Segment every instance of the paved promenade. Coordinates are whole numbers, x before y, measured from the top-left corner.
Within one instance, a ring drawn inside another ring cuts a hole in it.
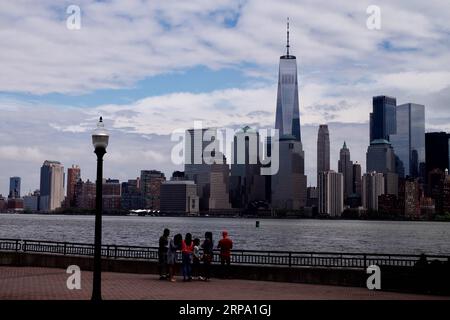
[[[385,292],[376,292],[361,288],[355,288],[319,285],[241,280],[227,280],[213,279],[209,282],[196,281],[185,283],[178,278],[177,282],[160,281],[156,275],[147,275],[116,273],[103,273],[102,284],[103,298],[110,300],[123,300],[162,299],[181,300],[185,299],[204,300],[216,299],[251,300],[266,300],[342,299],[360,300],[375,299],[397,299],[401,300],[420,299],[443,299],[443,297]],[[23,267],[0,267],[0,299],[45,300],[60,299],[58,300],[75,299],[81,300],[90,299],[92,282],[92,272],[82,271],[81,282],[82,286],[81,290],[68,290],[66,284],[69,275],[62,269]]]

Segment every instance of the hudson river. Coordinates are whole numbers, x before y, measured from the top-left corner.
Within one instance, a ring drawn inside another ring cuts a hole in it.
[[[256,228],[254,219],[161,217],[121,216],[117,217],[105,216],[103,220],[103,244],[157,246],[159,237],[165,227],[171,229],[171,234],[191,232],[196,237],[202,238],[205,231],[213,232],[216,244],[222,231],[226,228],[234,242],[234,249],[244,249],[303,251],[315,251],[419,254],[423,252],[429,254],[450,254],[450,223],[438,222],[374,221],[326,220],[294,220],[260,219],[260,227]],[[94,216],[76,216],[0,214],[0,238],[9,238],[94,243]]]

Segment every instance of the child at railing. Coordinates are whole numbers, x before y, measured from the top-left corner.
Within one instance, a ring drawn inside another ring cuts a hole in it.
[[[200,263],[201,259],[200,248],[200,240],[199,238],[195,238],[193,242],[194,243],[193,256],[193,261],[192,274],[194,279],[198,279],[203,280],[203,279],[200,275]]]

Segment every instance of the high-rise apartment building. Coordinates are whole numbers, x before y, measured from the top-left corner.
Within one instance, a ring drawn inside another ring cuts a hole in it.
[[[60,208],[64,199],[64,168],[60,162],[46,160],[41,168],[40,181],[40,206],[39,204],[40,211],[48,212]]]
[[[142,170],[140,178],[140,186],[145,208],[149,209],[160,210],[160,189],[162,182],[166,181],[164,173],[156,170]]]
[[[121,209],[121,185],[119,180],[115,179],[106,179],[103,183],[102,189],[103,207],[104,212],[112,212],[117,211]]]
[[[319,205],[318,209],[319,214],[326,214],[333,217],[339,217],[343,211],[344,205],[344,186],[343,175],[331,170],[329,171],[320,172],[318,178],[318,192],[319,200],[318,198]]]
[[[67,175],[67,202],[70,207],[74,207],[76,206],[75,199],[75,188],[76,184],[81,177],[81,174],[80,167],[76,165],[72,165],[72,167],[68,168]]]
[[[75,205],[77,208],[89,210],[94,210],[96,206],[96,184],[88,180],[85,182],[79,179],[75,186]]]
[[[364,208],[368,210],[378,211],[378,200],[379,196],[385,194],[385,183],[383,173],[371,172],[363,175],[362,180],[362,203]]]

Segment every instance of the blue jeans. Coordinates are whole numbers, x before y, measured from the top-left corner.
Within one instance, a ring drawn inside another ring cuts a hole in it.
[[[187,253],[183,253],[182,256],[182,266],[183,278],[186,279],[190,279],[191,277],[192,270],[191,259],[191,254]]]

